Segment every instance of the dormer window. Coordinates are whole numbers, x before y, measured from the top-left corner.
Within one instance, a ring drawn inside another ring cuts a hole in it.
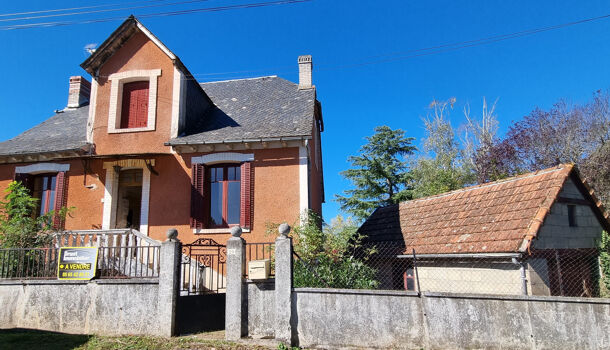
[[[162,72],[159,68],[152,70],[136,70],[117,73],[110,75],[111,90],[109,111],[108,128],[108,133],[123,133],[128,132],[151,131],[155,130],[157,90],[157,81]]]
[[[132,128],[147,128],[149,96],[149,81],[137,81],[124,84],[123,89],[120,127],[121,129]]]

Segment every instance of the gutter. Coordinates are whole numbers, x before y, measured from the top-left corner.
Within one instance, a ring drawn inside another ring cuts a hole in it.
[[[521,253],[469,253],[471,254],[417,254],[417,258],[439,258],[443,259],[460,258],[486,258],[490,259],[507,258],[511,258],[515,259],[521,257]],[[397,255],[397,258],[413,258],[412,254],[408,255],[405,254],[401,255]]]
[[[276,137],[259,138],[249,139],[223,140],[206,141],[186,142],[176,143],[169,141],[164,143],[165,146],[178,146],[201,145],[224,144],[252,143],[257,142],[297,141],[304,140],[308,140],[312,139],[312,135],[304,135],[302,136]]]

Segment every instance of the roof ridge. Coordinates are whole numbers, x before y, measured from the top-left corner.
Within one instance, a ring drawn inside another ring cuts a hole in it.
[[[252,80],[268,78],[276,78],[279,76],[275,75],[271,75],[267,76],[263,76],[250,78],[230,79],[226,80],[222,80],[206,82],[198,82],[198,84],[209,84],[225,82],[241,81],[248,80]]]
[[[494,186],[501,184],[513,182],[532,177],[546,174],[551,172],[558,171],[568,168],[572,169],[574,164],[568,163],[563,163],[556,166],[527,173],[518,175],[503,179],[481,184],[465,187],[460,189],[426,197],[405,201],[400,203],[407,203],[420,202],[422,201],[436,199],[452,195],[457,193],[466,192],[478,189]]]

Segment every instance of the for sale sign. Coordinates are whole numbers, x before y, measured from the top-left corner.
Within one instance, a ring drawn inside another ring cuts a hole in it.
[[[94,247],[62,247],[59,252],[58,273],[58,280],[90,280],[95,276],[98,252],[98,248]]]

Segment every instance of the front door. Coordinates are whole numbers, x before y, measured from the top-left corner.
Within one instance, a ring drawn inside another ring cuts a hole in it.
[[[140,231],[140,223],[142,200],[142,188],[143,170],[141,169],[120,170],[118,185],[118,197],[116,215],[115,228],[132,228]]]

